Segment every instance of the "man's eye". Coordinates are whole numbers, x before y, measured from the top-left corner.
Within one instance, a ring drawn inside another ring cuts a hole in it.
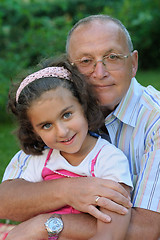
[[[92,63],[93,60],[91,59],[81,59],[80,62],[80,64],[85,65],[90,65],[88,64]]]
[[[71,117],[72,113],[70,112],[68,112],[64,114],[63,117],[65,119],[67,119]]]
[[[45,129],[48,129],[53,125],[50,123],[48,123],[42,126],[44,127],[41,128]]]
[[[111,54],[106,57],[110,60],[116,60],[120,57],[116,54]]]

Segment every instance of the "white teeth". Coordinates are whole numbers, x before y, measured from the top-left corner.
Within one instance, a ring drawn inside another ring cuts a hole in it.
[[[64,141],[62,142],[67,142],[71,140],[72,138],[73,137],[69,138],[70,139]]]

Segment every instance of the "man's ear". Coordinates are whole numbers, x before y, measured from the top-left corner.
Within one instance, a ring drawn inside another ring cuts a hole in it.
[[[138,51],[136,50],[135,49],[132,53],[132,77],[135,77],[136,74],[138,69]]]

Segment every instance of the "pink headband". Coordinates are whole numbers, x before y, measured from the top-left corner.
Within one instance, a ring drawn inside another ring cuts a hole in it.
[[[66,69],[63,67],[48,67],[46,68],[45,68],[34,73],[26,77],[21,83],[16,93],[16,100],[18,103],[18,99],[21,92],[27,85],[37,79],[43,78],[46,77],[54,77],[63,78],[69,80],[70,80],[70,72]]]

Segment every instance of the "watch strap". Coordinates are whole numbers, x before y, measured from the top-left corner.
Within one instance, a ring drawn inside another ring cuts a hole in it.
[[[47,226],[48,228],[47,223],[50,219],[52,219],[57,218],[61,220],[62,222],[62,227],[61,232],[63,228],[63,223],[61,215],[59,214],[54,213],[52,216],[51,214],[51,216],[47,221],[45,224],[46,229],[48,233],[48,240],[57,240],[59,238],[59,234],[60,232],[56,234],[56,232],[53,236],[53,233],[47,230]]]
[[[48,237],[49,240],[57,240],[58,238],[58,236],[51,236],[53,237]]]

